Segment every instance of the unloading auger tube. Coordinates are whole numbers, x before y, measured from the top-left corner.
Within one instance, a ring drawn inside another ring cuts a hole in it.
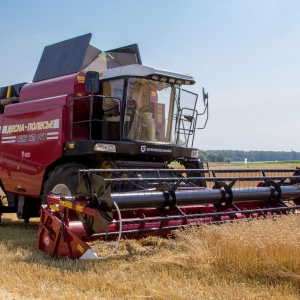
[[[300,209],[300,180],[299,169],[285,169],[223,169],[217,170],[195,169],[88,169],[79,171],[79,183],[76,195],[70,197],[52,194],[48,195],[48,204],[42,206],[37,248],[48,252],[53,255],[72,257],[82,259],[99,259],[107,256],[98,256],[93,248],[103,245],[114,245],[110,255],[115,251],[122,236],[129,238],[140,238],[150,235],[164,236],[170,234],[173,230],[178,228],[206,223],[221,223],[235,220],[277,216],[282,214],[295,213]],[[88,242],[99,240],[105,241],[92,246]]]

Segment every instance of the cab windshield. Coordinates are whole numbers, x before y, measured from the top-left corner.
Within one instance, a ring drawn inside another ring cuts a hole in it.
[[[174,125],[176,121],[174,118],[174,107],[175,89],[170,83],[155,81],[143,78],[130,78],[128,82],[123,133],[123,138],[138,141],[146,141],[160,143],[176,143]]]

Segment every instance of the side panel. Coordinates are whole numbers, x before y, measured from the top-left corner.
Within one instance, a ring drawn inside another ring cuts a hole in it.
[[[67,95],[61,97],[51,98],[10,105],[5,108],[1,130],[0,153],[0,176],[6,191],[31,197],[39,197],[45,169],[48,165],[57,159],[62,156],[64,137],[62,129],[65,121],[63,117],[66,103]]]
[[[80,72],[78,73],[59,77],[28,84],[22,87],[20,95],[20,103],[46,98],[53,97],[57,97],[68,94],[72,94],[77,97],[85,95],[85,72]]]

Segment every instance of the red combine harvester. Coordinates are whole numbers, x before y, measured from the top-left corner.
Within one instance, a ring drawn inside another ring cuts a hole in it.
[[[121,236],[139,238],[152,234],[163,236],[177,228],[197,224],[231,221],[237,219],[255,218],[295,212],[300,204],[299,169],[249,170],[206,170],[198,159],[198,150],[193,146],[196,129],[204,129],[208,118],[208,95],[203,91],[203,112],[197,110],[198,95],[185,90],[182,86],[195,84],[194,79],[190,76],[143,66],[137,44],[107,51],[102,51],[90,45],[91,33],[49,46],[45,48],[32,83],[22,83],[0,88],[1,110],[0,176],[2,189],[8,199],[0,201],[0,213],[17,213],[18,218],[28,221],[32,217],[41,216],[37,247],[54,255],[91,259],[99,258],[94,249],[96,240],[105,240],[100,245],[112,244],[115,249]],[[179,163],[183,169],[172,169],[169,164],[175,161]],[[199,117],[203,117],[201,127],[197,126]]]

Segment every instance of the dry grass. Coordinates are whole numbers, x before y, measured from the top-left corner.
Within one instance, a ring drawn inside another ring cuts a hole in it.
[[[82,261],[54,258],[34,248],[37,239],[38,227],[38,219],[33,220],[29,225],[7,215],[3,215],[0,231],[0,299],[64,299],[68,300],[103,299],[179,299],[239,299],[243,300],[258,299],[300,299],[300,215],[285,216],[274,219],[251,221],[241,221],[237,223],[210,226],[175,232],[175,239],[166,239],[151,237],[141,240],[123,240],[116,254],[106,261]]]
[[[123,240],[117,253],[108,260],[91,262],[54,258],[34,248],[37,237],[37,220],[25,226],[21,221],[6,219],[5,215],[0,227],[0,299],[7,299],[151,299],[299,299],[300,273],[300,219],[298,215],[286,216],[275,219],[242,222],[217,226],[204,226],[183,231],[176,231],[174,240],[151,237],[139,241],[133,240]]]

